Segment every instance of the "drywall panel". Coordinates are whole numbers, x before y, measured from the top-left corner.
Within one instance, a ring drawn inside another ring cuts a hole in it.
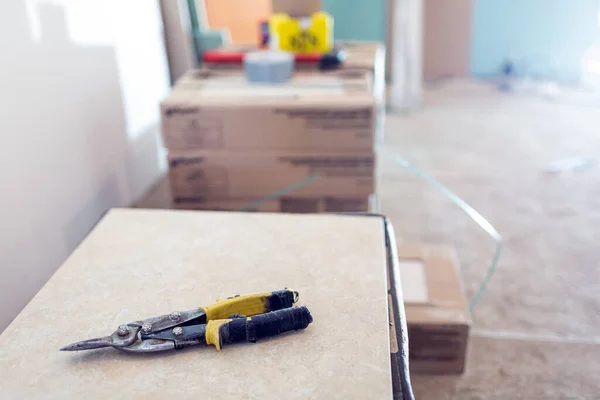
[[[464,77],[470,75],[470,58],[472,27],[472,0],[423,0],[423,74],[425,80],[448,76]]]

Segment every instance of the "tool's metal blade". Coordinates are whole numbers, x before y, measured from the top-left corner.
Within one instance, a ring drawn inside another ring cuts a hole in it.
[[[182,325],[206,323],[205,311],[201,309],[193,309],[195,310],[183,311],[179,312],[179,311],[164,315],[149,318],[129,323],[128,325],[132,327],[137,327],[148,326],[148,332],[156,332]]]
[[[132,325],[121,325],[118,330],[109,336],[91,339],[73,343],[60,349],[62,351],[75,351],[95,349],[110,347],[120,348],[132,345],[138,340],[138,332],[140,331],[140,327]]]
[[[62,347],[59,351],[75,351],[96,349],[108,347],[112,347],[113,343],[110,337],[105,337],[103,338],[99,338],[91,339],[73,343],[69,345]]]
[[[142,340],[137,342],[130,346],[124,347],[119,347],[118,349],[125,352],[136,353],[146,353],[166,351],[175,349],[175,342],[167,340],[150,339],[148,340]]]

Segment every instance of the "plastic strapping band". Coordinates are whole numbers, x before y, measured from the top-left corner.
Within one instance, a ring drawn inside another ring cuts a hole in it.
[[[269,201],[277,199],[292,191],[297,189],[312,182],[319,177],[317,175],[313,175],[308,177],[289,186],[283,188],[271,193],[266,196],[251,202],[242,207],[239,211],[254,211],[261,205]]]
[[[461,198],[434,178],[401,157],[397,156],[397,163],[414,174],[420,177],[430,185],[436,189],[449,199],[462,210],[487,233],[493,238],[496,243],[496,248],[491,262],[488,268],[486,275],[475,294],[470,301],[469,310],[473,311],[486,291],[489,283],[495,272],[503,247],[503,238],[487,219],[486,219],[478,212]],[[314,181],[319,175],[313,175],[308,178],[276,191],[264,197],[251,202],[240,209],[240,211],[254,211],[261,205],[266,202],[277,199],[290,192]]]
[[[486,291],[488,284],[495,272],[503,247],[503,240],[501,236],[491,223],[472,207],[461,198],[434,178],[401,157],[397,156],[397,162],[402,166],[421,178],[444,195],[463,211],[488,234],[495,240],[496,244],[495,252],[485,277],[470,302],[469,308],[472,312]]]

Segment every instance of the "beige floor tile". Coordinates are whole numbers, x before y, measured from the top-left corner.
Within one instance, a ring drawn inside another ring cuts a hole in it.
[[[462,266],[467,295],[472,296],[484,275],[494,250],[493,241],[447,199],[397,164],[394,157],[400,155],[434,176],[467,201],[491,221],[505,238],[506,247],[488,291],[475,312],[475,325],[482,328],[567,336],[587,339],[600,338],[600,252],[597,245],[600,239],[600,168],[592,168],[575,174],[551,175],[544,171],[549,162],[571,156],[596,156],[600,147],[600,113],[599,109],[578,107],[496,93],[481,85],[453,83],[427,92],[425,109],[409,117],[390,116],[387,121],[386,144],[379,151],[379,178],[378,192],[382,209],[394,221],[399,240],[455,244]]]
[[[463,377],[450,377],[416,376],[412,378],[416,398],[420,400],[503,400],[508,399],[545,400],[549,399],[564,400],[600,400],[600,383],[597,378],[600,373],[600,359],[598,355],[600,345],[514,340],[493,339],[475,336],[471,338],[467,370]]]

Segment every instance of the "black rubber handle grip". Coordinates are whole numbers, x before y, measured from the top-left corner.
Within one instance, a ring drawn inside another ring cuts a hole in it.
[[[293,307],[254,316],[247,318],[236,318],[228,323],[221,326],[219,332],[221,346],[225,346],[229,344],[244,342],[255,342],[263,338],[275,336],[285,332],[301,330],[306,328],[313,320],[309,310],[305,307]]]
[[[268,311],[274,311],[292,307],[297,300],[299,295],[297,291],[295,291],[288,289],[283,290],[275,291],[271,293],[267,300],[267,307]]]

